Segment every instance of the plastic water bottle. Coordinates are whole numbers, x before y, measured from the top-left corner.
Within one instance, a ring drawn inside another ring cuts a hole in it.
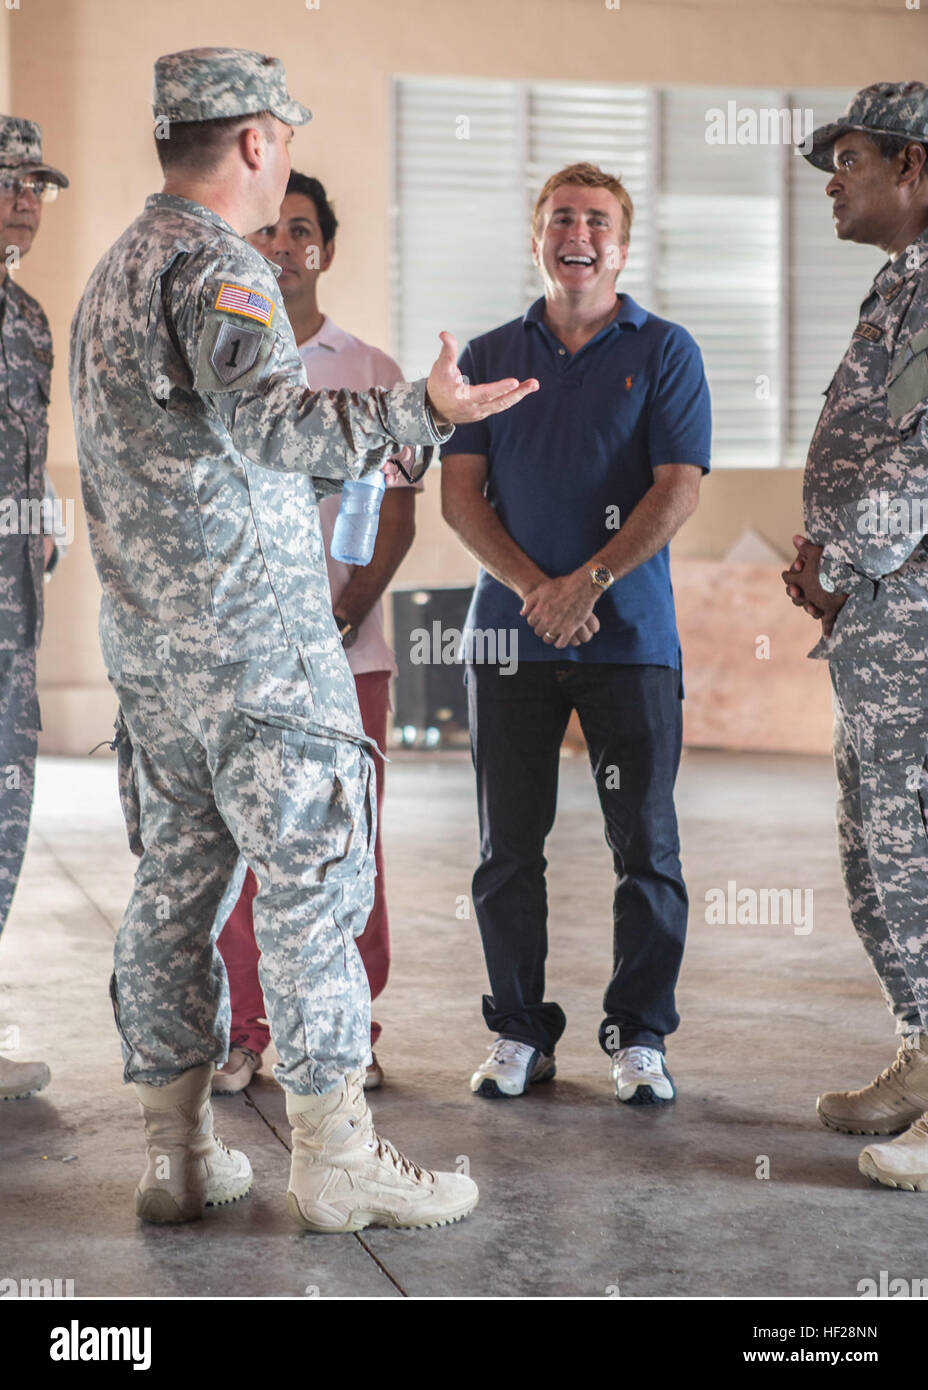
[[[346,481],[343,487],[341,504],[333,532],[330,550],[333,558],[344,563],[363,566],[369,563],[373,555],[378,527],[380,509],[386,486],[385,474],[379,470],[355,481]]]

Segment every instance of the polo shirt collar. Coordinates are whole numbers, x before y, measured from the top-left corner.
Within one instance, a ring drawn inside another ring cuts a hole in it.
[[[345,347],[349,341],[349,335],[326,316],[321,327],[313,336],[299,345],[301,348],[310,347],[323,347],[336,352]]]
[[[615,325],[620,326],[627,325],[637,330],[645,324],[648,314],[629,294],[625,293],[617,297],[620,301],[618,311],[615,317],[606,327],[611,328]],[[543,323],[546,301],[544,295],[532,304],[523,316],[523,324],[534,323]]]

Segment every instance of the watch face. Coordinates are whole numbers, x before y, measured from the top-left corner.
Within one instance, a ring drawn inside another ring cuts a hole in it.
[[[820,574],[819,579],[820,586],[825,592],[832,593],[835,587],[834,583],[827,574]]]
[[[611,584],[613,577],[608,568],[604,566],[596,566],[592,572],[592,576],[595,582],[605,587]]]

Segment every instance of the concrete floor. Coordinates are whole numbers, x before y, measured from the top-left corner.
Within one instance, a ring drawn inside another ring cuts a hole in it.
[[[428,1167],[468,1166],[481,1188],[480,1206],[463,1224],[434,1231],[315,1237],[295,1230],[285,1212],[288,1134],[281,1091],[264,1078],[245,1096],[216,1101],[219,1133],[251,1156],[256,1179],[252,1196],[189,1227],[160,1229],[136,1223],[131,1197],[143,1163],[140,1124],[131,1091],[125,1090],[107,992],[113,934],[127,899],[134,862],[125,846],[110,761],[45,760],[41,763],[30,850],[0,955],[0,1026],[21,1025],[21,1056],[47,1059],[54,1079],[42,1096],[0,1106],[0,1277],[73,1279],[75,1296],[615,1296],[857,1296],[860,1279],[925,1277],[928,1198],[871,1186],[856,1170],[862,1140],[825,1131],[814,1116],[818,1090],[866,1082],[893,1058],[896,1043],[873,976],[847,922],[834,845],[832,768],[822,759],[699,753],[686,756],[677,790],[690,901],[690,938],[678,999],[683,1022],[667,1053],[680,1093],[676,1106],[652,1111],[617,1106],[595,1032],[610,959],[611,866],[585,759],[563,759],[559,820],[549,843],[551,915],[549,990],[569,1015],[556,1080],[517,1100],[490,1102],[471,1097],[466,1082],[489,1042],[478,1008],[485,981],[475,922],[457,917],[458,898],[469,895],[477,833],[471,771],[465,756],[398,754],[389,770],[386,839],[394,947],[392,981],[376,1008],[386,1030],[378,1048],[389,1082],[372,1100],[380,1131]],[[741,887],[814,889],[813,931],[802,936],[786,925],[710,926],[705,921],[705,892],[733,880]],[[770,1179],[755,1176],[767,1157]]]

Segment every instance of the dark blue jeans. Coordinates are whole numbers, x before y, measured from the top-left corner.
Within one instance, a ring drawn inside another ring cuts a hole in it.
[[[679,1025],[674,993],[684,948],[688,901],[681,870],[673,789],[682,749],[681,673],[666,667],[546,661],[524,662],[508,676],[492,665],[469,665],[466,673],[472,753],[476,773],[481,841],[480,862],[473,879],[473,896],[492,992],[483,999],[484,1018],[492,1031],[551,1053],[567,1022],[559,1004],[544,1000],[547,921],[544,844],[555,818],[560,747],[571,711],[576,709],[587,744],[616,874],[613,908],[613,975],[605,994],[599,1041],[606,1052],[637,1044],[663,1049],[663,1039]]]

